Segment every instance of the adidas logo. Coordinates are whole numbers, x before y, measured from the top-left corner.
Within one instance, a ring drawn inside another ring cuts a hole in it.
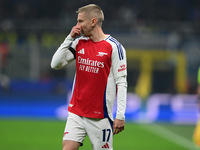
[[[109,146],[107,142],[106,144],[101,147],[103,148],[109,148]]]
[[[77,52],[80,54],[85,54],[84,49],[83,47],[82,49]]]

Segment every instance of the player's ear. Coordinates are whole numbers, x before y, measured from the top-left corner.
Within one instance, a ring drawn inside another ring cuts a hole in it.
[[[98,22],[96,18],[92,18],[92,27],[94,27],[97,23]]]

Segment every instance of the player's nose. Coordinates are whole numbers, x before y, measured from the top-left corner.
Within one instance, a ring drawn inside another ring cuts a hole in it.
[[[77,22],[76,26],[81,28],[81,26],[79,22]]]
[[[80,31],[82,31],[82,27],[79,23],[78,28],[80,28]]]

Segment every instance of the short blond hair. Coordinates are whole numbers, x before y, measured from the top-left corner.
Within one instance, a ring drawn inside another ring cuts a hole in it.
[[[85,12],[88,17],[89,15],[90,19],[94,17],[98,20],[98,23],[101,27],[104,20],[104,14],[102,10],[98,5],[94,4],[90,4],[79,8],[77,12],[76,10],[76,13],[81,13]]]

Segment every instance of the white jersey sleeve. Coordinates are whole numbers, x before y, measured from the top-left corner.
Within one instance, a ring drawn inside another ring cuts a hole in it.
[[[121,82],[120,83],[118,82],[117,95],[117,111],[116,118],[120,120],[125,120],[125,113],[126,107],[127,93],[126,95],[127,91],[127,86],[126,77],[125,76],[118,78],[119,79],[117,80]]]
[[[127,66],[126,53],[124,48],[116,39],[112,38],[111,37],[110,41],[115,44],[112,44],[113,49],[112,56],[112,70],[114,75],[115,83],[116,83],[118,88],[117,89],[117,111],[116,118],[121,120],[125,120],[126,101],[127,97]]]
[[[73,51],[69,49],[69,48],[72,43],[74,39],[75,38],[72,38],[69,34],[65,39],[64,41],[57,50],[53,56],[51,63],[51,68],[55,69],[59,69],[68,64],[75,59]]]

